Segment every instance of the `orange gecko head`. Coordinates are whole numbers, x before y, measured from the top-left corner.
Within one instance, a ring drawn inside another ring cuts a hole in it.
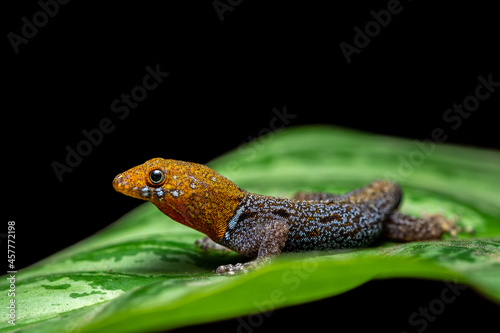
[[[160,158],[153,158],[116,176],[113,183],[115,190],[132,197],[152,202],[164,213],[174,220],[201,232],[216,241],[220,240],[224,234],[229,220],[234,213],[244,192],[232,182],[206,166],[199,164]]]

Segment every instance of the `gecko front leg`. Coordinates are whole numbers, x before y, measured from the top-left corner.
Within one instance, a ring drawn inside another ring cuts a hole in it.
[[[233,244],[239,248],[234,251],[254,257],[255,249],[258,248],[256,259],[246,263],[231,264],[219,266],[216,271],[217,274],[232,275],[238,272],[243,271],[263,265],[276,255],[280,254],[285,245],[288,235],[289,227],[287,223],[282,221],[274,221],[270,223],[258,224],[254,229],[256,233],[246,234],[241,240],[236,232],[233,236]]]

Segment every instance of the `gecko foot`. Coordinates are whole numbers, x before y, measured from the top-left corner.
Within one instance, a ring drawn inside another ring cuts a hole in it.
[[[442,234],[448,234],[453,238],[451,239],[456,239],[459,233],[468,233],[472,235],[475,233],[474,229],[471,227],[457,225],[456,223],[460,217],[457,216],[452,220],[446,218],[442,215],[438,214],[434,214],[426,215],[428,214],[423,214],[422,218],[429,221],[429,223],[436,225],[441,230]]]
[[[196,245],[194,246],[199,246],[202,251],[206,251],[211,250],[220,251],[221,254],[225,254],[226,252],[230,252],[231,250],[213,241],[208,237],[204,237],[204,238],[196,240],[194,244]]]
[[[234,275],[240,273],[245,273],[253,269],[263,266],[270,261],[270,257],[261,258],[251,261],[244,263],[238,263],[234,265],[233,264],[221,265],[216,269],[216,273],[220,275]]]
[[[246,272],[254,266],[253,262],[249,262],[247,263],[238,263],[234,265],[232,264],[223,265],[219,266],[216,270],[216,273],[220,275],[234,275],[237,273],[244,273]]]

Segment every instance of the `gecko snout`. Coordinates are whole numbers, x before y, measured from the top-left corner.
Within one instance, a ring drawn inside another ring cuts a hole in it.
[[[123,190],[127,183],[126,180],[126,178],[122,172],[121,174],[119,174],[113,179],[113,183],[112,183],[115,190],[119,192],[123,192]]]
[[[112,183],[115,190],[121,193],[129,196],[138,197],[135,193],[138,188],[138,187],[143,184],[135,184],[137,183],[133,178],[132,180],[130,176],[131,175],[126,172],[118,174],[113,180],[113,183]]]
[[[112,183],[114,188],[116,191],[131,197],[137,198],[145,200],[147,199],[140,195],[140,192],[136,191],[137,187],[133,186],[132,182],[129,182],[129,177],[131,176],[124,174],[126,173],[121,173],[114,178]]]

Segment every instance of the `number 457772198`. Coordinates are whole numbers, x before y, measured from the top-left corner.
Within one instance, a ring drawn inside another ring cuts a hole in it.
[[[15,221],[9,221],[8,224],[7,244],[8,252],[8,265],[9,269],[13,271],[16,269],[15,262]]]

